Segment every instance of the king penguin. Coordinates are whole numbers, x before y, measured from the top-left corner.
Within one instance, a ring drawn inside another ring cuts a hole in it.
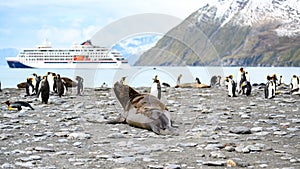
[[[242,86],[242,93],[246,95],[246,96],[250,96],[252,88],[251,83],[249,81],[245,81],[243,82],[241,88]]]
[[[22,101],[11,102],[10,100],[5,101],[7,102],[2,102],[2,104],[6,104],[8,106],[8,110],[15,110],[19,111],[23,109],[21,108],[27,107],[31,109],[31,110],[35,110],[34,109],[28,102]]]
[[[56,80],[55,83],[56,81],[57,92],[59,97],[61,97],[65,92],[65,86],[60,76],[60,74],[55,75],[57,76]]]
[[[160,101],[161,97],[161,87],[159,79],[158,81],[158,76],[156,75],[154,79],[153,80],[153,81],[150,92],[151,95],[156,96]]]
[[[246,75],[245,71],[243,67],[241,67],[238,73],[237,80],[237,90],[240,95],[242,92],[242,85],[245,80],[246,82]]]
[[[233,76],[231,75],[227,77],[226,77],[225,81],[227,82],[228,94],[229,97],[236,97],[235,90],[236,92],[236,84],[234,80],[233,81]]]
[[[46,77],[45,75],[41,81],[39,88],[39,90],[37,96],[38,98],[41,94],[41,98],[40,96],[42,103],[43,103],[47,104],[48,102],[49,97],[50,93],[50,87],[47,79],[47,75]]]
[[[76,76],[77,84],[77,95],[81,95],[83,91],[83,78],[79,76]]]
[[[41,77],[39,76],[35,73],[31,74],[35,77],[34,78],[33,84],[35,88],[35,94],[39,93],[38,92],[40,81],[41,81]]]
[[[183,75],[181,74],[180,74],[177,79],[177,84],[178,86],[181,82],[181,79]]]
[[[271,79],[273,78],[268,75],[267,78],[267,82],[265,86],[264,92],[265,94],[265,98],[266,98],[270,99],[275,97],[275,85],[273,80]]]
[[[299,85],[300,87],[299,77],[297,75],[293,75],[291,80],[290,89],[291,89],[290,92],[292,94],[300,94]]]
[[[56,86],[55,81],[55,76],[56,74],[51,72],[47,72],[47,80],[49,85],[49,89],[50,93],[54,93],[55,91],[55,84]]]
[[[26,84],[25,88],[26,94],[25,96],[32,96],[33,95],[35,91],[34,86],[32,83],[32,78],[27,78],[26,80]]]

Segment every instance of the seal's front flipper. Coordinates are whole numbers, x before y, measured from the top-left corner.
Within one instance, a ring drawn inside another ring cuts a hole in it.
[[[120,114],[117,118],[106,122],[104,123],[109,124],[113,124],[126,123],[126,121],[125,117],[124,117]]]

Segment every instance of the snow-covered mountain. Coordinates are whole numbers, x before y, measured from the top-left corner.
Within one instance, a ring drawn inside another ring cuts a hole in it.
[[[300,34],[300,1],[298,0],[232,0],[220,0],[216,3],[212,2],[204,7],[198,10],[198,16],[196,13],[195,17],[197,18],[198,22],[205,21],[207,15],[214,15],[213,17],[221,23],[221,27],[231,21],[235,24],[241,26],[253,26],[257,24],[263,24],[266,22],[276,22],[280,23],[280,26],[274,30],[278,33],[279,36],[294,36]]]
[[[115,50],[121,53],[123,57],[125,57],[128,61],[130,65],[134,65],[135,63],[143,53],[155,45],[157,42],[157,41],[163,36],[159,34],[155,34],[147,33],[148,34],[144,34],[138,35],[124,39],[119,42],[112,47],[112,50]]]
[[[237,65],[260,66],[300,66],[300,0],[219,0],[210,2],[193,13],[180,24],[174,28],[156,44],[156,46],[144,53],[136,65]],[[153,56],[158,57],[153,60]],[[151,61],[148,57],[151,56]]]

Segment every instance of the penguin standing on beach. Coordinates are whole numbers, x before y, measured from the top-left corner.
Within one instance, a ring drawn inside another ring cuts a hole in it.
[[[66,90],[65,91],[65,86],[62,79],[61,80],[60,74],[55,75],[57,76],[55,82],[56,82],[57,92],[59,97],[60,97],[64,94]]]
[[[75,76],[77,77],[75,78],[77,81],[77,95],[81,95],[83,91],[83,78],[79,76]]]
[[[201,84],[201,82],[199,78],[197,76],[195,79],[197,83],[197,84]]]
[[[233,75],[229,75],[229,76],[225,78],[225,80],[228,92],[228,96],[231,97],[236,97],[236,93],[235,95],[236,89],[236,84],[234,80],[233,79]]]
[[[267,82],[264,89],[265,97],[266,98],[270,99],[275,97],[275,85],[274,81],[273,81],[271,76],[268,75],[267,78]]]
[[[178,86],[181,82],[181,79],[183,75],[181,74],[180,74],[177,79],[177,84]]]
[[[278,81],[277,76],[278,75],[274,74],[271,76],[271,80],[273,81],[274,86],[273,87],[275,92],[274,95],[275,95],[277,89]]]
[[[8,110],[15,110],[19,111],[23,109],[21,108],[27,107],[31,109],[31,110],[35,110],[34,109],[28,102],[22,101],[11,102],[10,100],[5,101],[7,102],[2,102],[2,104],[6,104],[8,106]]]
[[[233,81],[233,76],[231,75],[227,77],[226,78],[225,80],[227,84],[228,94],[229,97],[236,97],[235,90],[236,92],[236,84],[234,80]]]
[[[56,89],[56,85],[55,81],[56,77],[55,79],[56,74],[51,72],[47,72],[47,80],[49,84],[50,93],[54,93]]]
[[[35,91],[34,86],[32,83],[32,78],[27,78],[26,81],[25,89],[26,93],[25,97],[26,96],[32,96],[33,95]]]
[[[158,76],[156,75],[154,79],[153,80],[153,81],[150,92],[151,95],[156,96],[160,101],[161,97],[161,87],[159,79],[158,81]]]
[[[244,68],[241,67],[238,73],[237,80],[237,90],[239,94],[242,94],[242,85],[245,80],[246,82],[246,73],[244,69]]]
[[[41,78],[39,75],[38,77],[36,73],[31,74],[35,77],[34,78],[33,84],[35,89],[33,90],[35,90],[35,94],[39,93],[38,92],[39,86],[41,79]]]
[[[300,89],[299,88],[300,84],[299,77],[297,75],[293,75],[291,80],[290,87],[290,92],[292,95],[295,94],[300,94]]]
[[[211,77],[210,87],[211,86],[220,86],[221,84],[221,76],[215,76],[217,75]]]
[[[284,80],[282,75],[280,75],[278,83],[278,86],[284,85]]]
[[[43,103],[47,104],[48,102],[49,97],[50,93],[50,88],[49,83],[47,79],[47,75],[46,77],[45,75],[41,81],[39,88],[39,90],[37,96],[38,97],[40,96],[42,103]]]
[[[243,95],[250,96],[252,88],[250,81],[250,77],[248,72],[245,72],[244,78],[242,74],[243,79],[242,77],[242,79],[243,81],[241,85],[241,90]]]
[[[241,88],[242,86],[242,94],[247,95],[245,96],[250,96],[252,88],[251,83],[249,81],[245,81],[243,82]]]

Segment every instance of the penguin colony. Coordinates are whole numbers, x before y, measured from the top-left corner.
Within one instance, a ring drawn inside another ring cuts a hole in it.
[[[61,97],[67,94],[68,88],[77,86],[78,90],[77,91],[77,95],[81,95],[83,91],[83,78],[79,76],[76,76],[77,83],[70,79],[66,77],[62,77],[58,74],[52,72],[48,72],[43,76],[39,76],[35,73],[33,73],[31,77],[26,78],[26,82],[23,82],[17,85],[18,88],[25,88],[25,97],[31,96],[35,96],[39,98],[41,102],[41,103],[48,104],[50,95],[56,95],[60,97]],[[1,103],[7,105],[8,110],[15,110],[19,111],[23,109],[24,108],[30,108],[31,110],[35,110],[34,109],[28,102],[22,101],[18,101],[12,102],[9,100],[6,101]],[[1,90],[1,84],[0,86],[0,92]]]
[[[233,76],[234,75],[230,75],[225,78],[225,84],[227,88],[229,98],[230,97],[235,97],[239,95],[243,95],[250,96],[251,94],[252,86],[250,82],[250,78],[249,74],[244,68],[240,68],[238,74],[236,82],[234,81]],[[267,75],[266,78],[266,82],[265,84],[261,84],[264,88],[264,96],[266,99],[270,99],[274,98],[279,92],[277,87],[282,86],[284,85],[283,78],[281,75],[278,80],[276,73],[272,75]],[[299,78],[297,75],[293,75],[291,79],[290,85],[290,94],[293,95],[300,95],[300,91],[299,89],[300,85],[299,82]],[[211,77],[211,82],[215,82],[216,80],[216,76]]]
[[[52,72],[48,72],[43,76],[39,76],[33,72],[32,77],[26,78],[26,82],[18,84],[18,88],[25,88],[26,96],[33,96],[40,97],[41,103],[48,104],[50,95],[56,95],[60,97],[64,96],[68,90],[69,87],[77,87],[77,95],[82,95],[83,91],[83,78],[77,75],[75,78],[77,82],[75,82],[68,78],[62,77],[58,74]],[[226,94],[230,97],[236,97],[240,95],[250,96],[251,94],[252,86],[250,82],[250,77],[248,72],[244,68],[240,68],[235,82],[233,75],[226,76],[224,81],[228,93]],[[267,99],[271,99],[275,97],[278,93],[277,88],[284,84],[282,75],[278,79],[276,74],[266,76],[266,83],[262,84],[264,91],[264,97]],[[177,86],[184,88],[186,87],[197,88],[217,87],[221,86],[221,76],[214,76],[211,78],[211,82],[210,86],[202,84],[199,78],[196,78],[194,83],[181,84],[181,79],[183,75],[179,74],[177,81]],[[147,97],[155,97],[152,101],[154,104],[154,100],[158,105],[162,104],[160,101],[162,95],[162,86],[167,87],[171,86],[167,83],[163,82],[161,87],[160,79],[159,81],[158,74],[152,79],[153,81],[149,94],[147,94]],[[10,102],[12,101],[8,100],[1,103],[6,104],[9,110],[15,110],[19,111],[26,108],[33,110],[35,109],[27,102],[21,101]],[[290,90],[290,95],[300,95],[300,83],[299,76],[293,75],[289,84]],[[124,90],[128,87],[130,88],[126,83],[126,76],[121,78],[119,82],[115,82],[120,89]],[[138,93],[132,89],[133,93],[129,94],[129,99],[133,99],[135,97],[143,95]],[[170,118],[166,115],[167,119],[162,123],[165,125],[171,130],[170,121],[169,123]],[[149,124],[151,130],[158,134],[161,134],[161,129],[157,130],[156,128],[153,128],[153,124]],[[126,96],[126,90],[124,94],[120,93],[119,97]],[[139,121],[133,122],[133,124],[138,124]],[[103,86],[108,86],[104,82]],[[0,92],[1,90],[1,81],[0,83]],[[137,127],[145,126],[143,124]],[[149,129],[149,126],[144,128]],[[116,86],[114,89],[117,90]],[[153,106],[153,104],[148,103]],[[127,122],[130,124],[130,121]]]

